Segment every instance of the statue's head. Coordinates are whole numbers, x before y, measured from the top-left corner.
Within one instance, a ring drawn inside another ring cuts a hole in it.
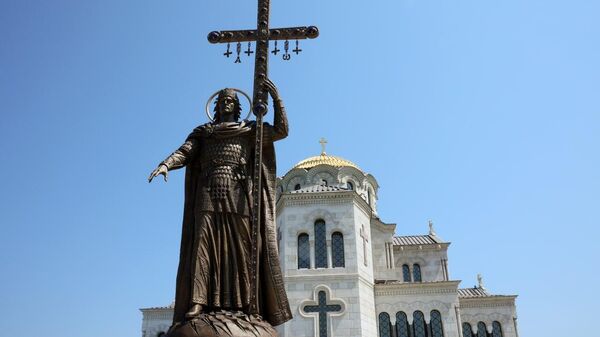
[[[241,107],[239,99],[235,90],[229,88],[225,88],[220,91],[215,102],[214,115],[214,119],[215,123],[220,123],[226,121],[238,121],[240,117],[241,111]]]

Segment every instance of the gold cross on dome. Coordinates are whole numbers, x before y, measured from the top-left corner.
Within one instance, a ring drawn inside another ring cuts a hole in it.
[[[319,142],[320,143],[322,148],[321,155],[324,156],[326,155],[326,147],[327,141],[326,139],[322,137]]]

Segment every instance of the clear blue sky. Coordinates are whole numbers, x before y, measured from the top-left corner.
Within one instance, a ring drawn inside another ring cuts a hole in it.
[[[517,295],[521,336],[586,336],[596,331],[600,255],[599,251],[600,159],[600,4],[596,1],[506,0],[413,1],[272,1],[272,26],[319,25],[321,37],[300,44],[304,52],[287,63],[279,58],[271,60],[271,78],[278,84],[292,123],[290,137],[277,145],[280,176],[301,159],[319,153],[319,137],[329,139],[328,153],[351,159],[380,182],[379,209],[383,221],[398,223],[398,234],[425,234],[429,217],[434,220],[438,234],[453,243],[450,249],[450,276],[472,287],[477,273],[482,273],[490,292]],[[182,142],[193,127],[206,121],[202,110],[208,96],[221,87],[232,86],[251,91],[252,61],[246,57],[240,66],[223,57],[224,47],[207,44],[206,35],[210,30],[248,28],[255,26],[255,1],[59,0],[0,0],[0,175],[2,182],[0,197],[0,336],[41,335],[50,337],[141,336],[141,307],[165,305],[173,300],[183,200],[183,171],[173,172],[168,183],[145,181],[151,169]]]

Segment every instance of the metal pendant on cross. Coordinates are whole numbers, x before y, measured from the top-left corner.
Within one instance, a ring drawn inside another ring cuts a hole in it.
[[[314,26],[309,26],[269,29],[269,22],[270,0],[258,0],[257,28],[248,30],[236,30],[214,31],[208,34],[208,41],[213,44],[220,43],[237,43],[236,48],[237,57],[234,63],[241,63],[240,55],[242,42],[248,42],[248,50],[244,52],[249,56],[253,52],[255,56],[252,109],[256,117],[255,130],[256,134],[254,148],[254,163],[256,168],[253,173],[252,196],[253,203],[251,240],[253,245],[251,260],[250,285],[251,283],[250,308],[251,313],[258,313],[257,293],[258,293],[257,275],[258,253],[256,249],[258,244],[259,226],[261,222],[261,200],[260,193],[262,186],[262,177],[260,167],[262,160],[263,126],[262,120],[268,109],[268,93],[263,86],[268,78],[268,71],[269,41],[286,40],[286,54],[289,47],[289,40],[296,40],[296,48],[294,52],[299,53],[298,40],[316,38],[319,34],[318,28]],[[250,44],[253,40],[256,44],[254,53],[250,48]],[[277,55],[276,50],[272,54]],[[230,53],[225,55],[229,57]]]

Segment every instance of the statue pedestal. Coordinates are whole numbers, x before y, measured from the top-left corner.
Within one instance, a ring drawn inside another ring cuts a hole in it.
[[[267,322],[258,316],[248,315],[242,312],[220,311],[215,312],[203,313],[193,319],[172,327],[168,332],[167,337],[277,337],[278,335],[274,328]]]

